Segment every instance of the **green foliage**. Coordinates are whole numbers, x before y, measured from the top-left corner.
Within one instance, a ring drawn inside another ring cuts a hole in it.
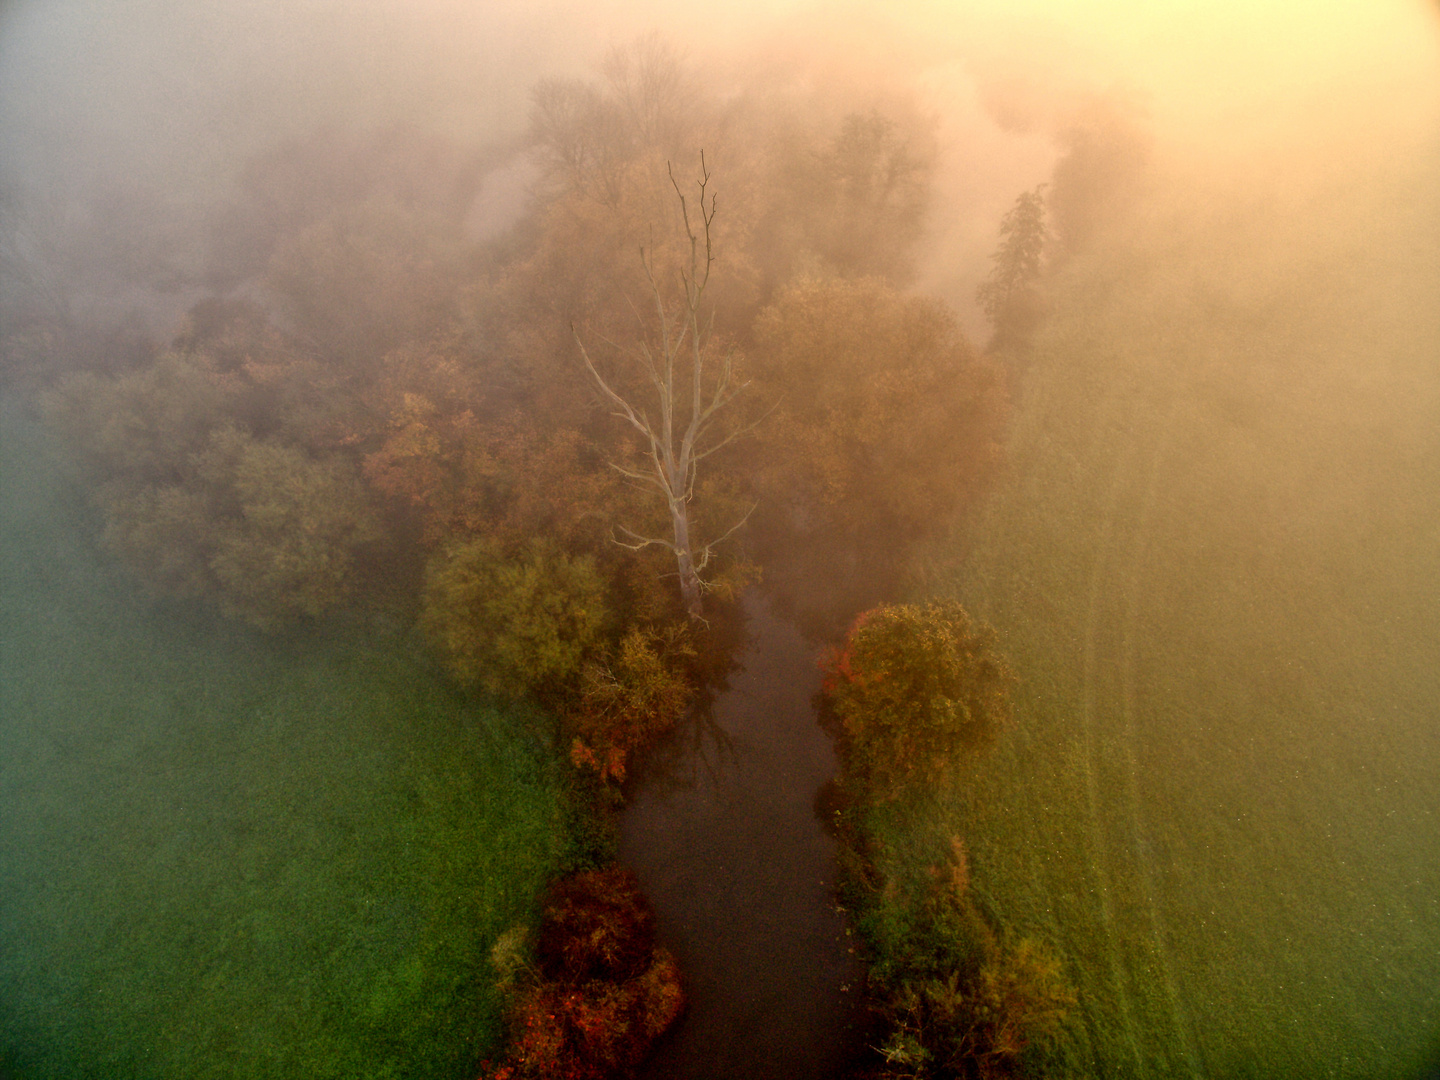
[[[1009,720],[1012,675],[993,649],[993,632],[975,623],[958,603],[946,601],[917,605],[882,606],[861,615],[827,666],[825,697],[836,731],[852,804],[840,817],[845,890],[854,921],[868,949],[870,989],[885,1028],[877,1065],[867,1074],[881,1080],[957,1077],[989,1078],[1018,1075],[1027,1048],[1056,1041],[1075,996],[1061,976],[1060,964],[1033,940],[1008,938],[993,927],[972,892],[969,854],[959,837],[951,833],[939,860],[933,858],[934,841],[915,827],[914,806],[946,783],[968,750],[990,741]]]
[[[905,803],[871,807],[853,806],[842,815],[842,862],[846,867],[845,897],[867,952],[870,1001],[881,1022],[876,1063],[858,1074],[876,1080],[921,1080],[925,1078],[983,1078],[1029,1075],[1024,1066],[1031,1048],[1052,1047],[1063,1039],[1067,1016],[1076,999],[1057,960],[1036,939],[996,931],[973,893],[969,853],[959,837],[925,838],[915,829],[917,798]]]
[[[1004,661],[994,652],[994,631],[975,623],[958,603],[947,601],[915,605],[885,605],[862,614],[852,627],[841,650],[827,662],[826,694],[839,730],[845,769],[868,797],[890,798],[906,782],[941,778],[964,751],[990,741],[1010,719],[1010,689],[1015,680]]]
[[[212,430],[226,419],[227,389],[211,361],[205,355],[166,353],[144,368],[112,378],[86,372],[66,379],[42,397],[42,410],[47,420],[95,479],[102,481],[123,477],[134,482],[166,483],[182,479],[194,455],[203,451]]]
[[[1029,338],[1040,318],[1041,299],[1035,287],[1041,272],[1041,259],[1047,238],[1043,184],[1018,196],[1015,203],[999,223],[1000,244],[991,257],[993,265],[990,273],[976,290],[976,298],[994,330],[995,337],[990,346],[991,351],[1023,345]]]
[[[168,353],[145,367],[111,379],[87,373],[65,380],[43,399],[44,413],[98,485],[98,500],[106,515],[105,541],[152,591],[169,597],[210,599],[227,612],[266,630],[328,610],[345,600],[354,590],[356,558],[361,549],[379,538],[381,531],[351,462],[336,454],[318,455],[274,437],[259,438],[235,421],[253,397],[254,383],[236,372],[221,372],[209,352]]]
[[[378,537],[378,530],[352,466],[340,460],[315,460],[294,447],[254,439],[233,428],[223,428],[215,433],[200,470],[217,491],[217,501],[229,502],[238,509],[220,520],[209,562],[219,586],[221,609],[265,629],[302,616],[314,617],[345,599],[353,587],[355,550]]]
[[[480,685],[492,692],[515,696],[533,692],[553,695],[574,679],[586,652],[598,644],[608,619],[604,582],[590,556],[570,557],[553,544],[537,539],[513,557],[492,540],[482,539],[453,543],[432,557],[427,567],[423,623],[452,674],[465,685]]]
[[[904,983],[885,1005],[888,1033],[879,1051],[885,1065],[875,1073],[877,1080],[920,1080],[931,1077],[972,1077],[978,1080],[1026,1075],[1022,1057],[1031,1045],[1052,1043],[1060,1034],[1076,996],[1061,977],[1060,966],[1035,940],[1023,939],[1012,945],[990,947],[978,973],[966,979],[956,972]]]
[[[212,595],[218,586],[210,562],[217,536],[214,502],[209,491],[181,484],[143,484],[135,486],[115,482],[103,489],[100,500],[106,516],[105,542],[152,593],[179,599],[196,599]]]
[[[106,542],[155,593],[180,598],[211,597],[226,613],[268,630],[300,618],[316,616],[346,599],[354,588],[356,550],[378,537],[378,528],[353,469],[341,460],[315,460],[296,448],[259,440],[231,426],[215,430],[203,452],[189,456],[185,481],[168,484],[135,482],[131,476],[117,479],[103,489],[101,501],[107,515]]]

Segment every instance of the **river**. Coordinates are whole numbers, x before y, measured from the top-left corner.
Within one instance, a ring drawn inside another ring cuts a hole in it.
[[[685,977],[691,1008],[642,1073],[646,1080],[722,1080],[726,1078],[805,1080],[836,1076],[856,1047],[861,1028],[861,972],[844,919],[835,902],[836,848],[815,810],[817,794],[835,771],[834,748],[815,720],[811,699],[821,682],[813,647],[754,590],[745,599],[748,641],[738,668],[706,714],[676,733],[642,774],[622,821],[621,856],[637,873],[656,910],[661,941],[676,954]]]

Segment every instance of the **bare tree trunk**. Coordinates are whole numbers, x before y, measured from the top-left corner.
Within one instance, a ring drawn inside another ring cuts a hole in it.
[[[716,203],[713,193],[705,202],[710,178],[701,153],[700,232],[693,227],[686,198],[671,173],[690,247],[688,264],[679,273],[684,292],[683,311],[669,312],[652,264],[642,247],[641,256],[659,325],[658,350],[643,339],[630,351],[655,389],[660,423],[653,424],[648,410],[634,406],[613,389],[594,364],[578,332],[571,326],[583,361],[604,396],[615,408],[615,413],[643,435],[650,468],[641,472],[613,462],[612,466],[629,478],[654,486],[665,501],[673,529],[671,538],[646,537],[620,525],[627,539],[615,541],[634,550],[654,545],[670,548],[675,555],[682,599],[690,617],[700,619],[705,582],[701,574],[711,559],[715,546],[735,532],[748,517],[748,513],[716,540],[697,544],[690,531],[689,510],[699,463],[744,432],[736,429],[720,435],[714,431],[723,411],[745,387],[732,382],[732,356],[725,354],[707,381],[701,312],[703,296],[713,262],[712,231]]]
[[[702,585],[690,548],[688,515],[682,502],[673,514],[672,520],[677,567],[682,598],[688,614],[693,618],[700,618],[702,610]]]

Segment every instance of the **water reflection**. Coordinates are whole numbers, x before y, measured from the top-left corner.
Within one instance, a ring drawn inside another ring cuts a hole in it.
[[[812,647],[753,591],[744,603],[749,640],[729,684],[656,754],[633,795],[622,826],[622,856],[637,872],[658,913],[662,940],[675,952],[686,975],[692,1005],[688,1016],[646,1069],[646,1077],[820,1078],[838,1074],[858,1036],[858,971],[843,921],[834,904],[835,846],[815,814],[816,795],[835,771],[831,742],[816,724],[810,701],[820,682]]]

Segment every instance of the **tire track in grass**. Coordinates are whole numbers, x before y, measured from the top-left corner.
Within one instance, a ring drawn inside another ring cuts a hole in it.
[[[1096,640],[1100,619],[1101,590],[1109,560],[1116,517],[1134,449],[1132,445],[1117,462],[1098,537],[1084,620],[1081,717],[1082,747],[1092,860],[1111,976],[1126,1042],[1134,1059],[1136,1076],[1148,1075],[1137,1036],[1134,1016],[1115,928],[1115,920],[1110,891],[1113,876],[1109,848],[1101,815],[1095,744]]]
[[[1124,564],[1127,570],[1121,633],[1119,670],[1121,695],[1122,737],[1126,761],[1125,789],[1130,828],[1153,946],[1168,1006],[1169,1017],[1187,1074],[1193,1078],[1205,1075],[1193,1042],[1193,1022],[1178,989],[1156,899],[1157,891],[1148,856],[1150,847],[1143,840],[1145,829],[1140,808],[1136,738],[1137,691],[1135,669],[1142,582],[1148,575],[1151,551],[1151,522],[1162,465],[1177,411],[1172,397],[1172,405],[1161,425],[1159,439],[1151,456],[1149,473],[1141,500],[1130,557]]]

